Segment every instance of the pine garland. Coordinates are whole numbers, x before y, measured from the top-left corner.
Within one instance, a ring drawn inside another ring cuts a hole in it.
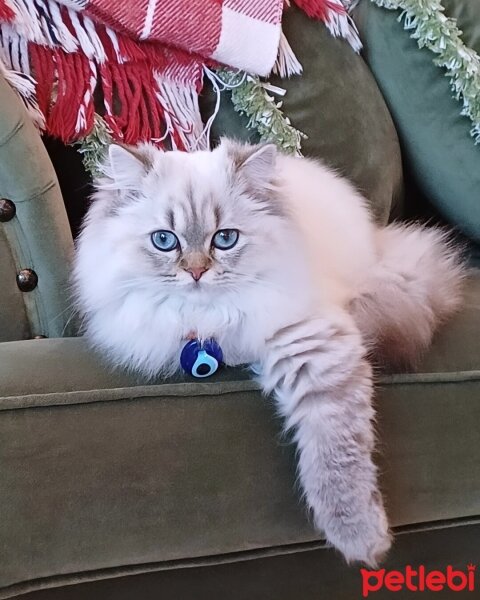
[[[78,146],[78,152],[82,155],[82,159],[85,169],[94,177],[100,175],[100,168],[102,164],[109,146],[112,141],[111,131],[109,129],[103,118],[95,113],[93,130],[85,137],[74,144]]]
[[[258,132],[261,141],[274,143],[287,154],[301,155],[301,140],[307,137],[304,133],[293,127],[289,119],[281,111],[281,102],[276,102],[273,96],[267,93],[268,84],[263,84],[258,77],[250,75],[240,71],[232,71],[225,69],[218,69],[216,74],[224,89],[231,90],[231,100],[236,111],[248,117],[247,127]],[[78,146],[78,151],[82,156],[85,169],[94,177],[100,174],[99,169],[103,161],[108,146],[112,141],[111,133],[103,118],[95,114],[94,126],[90,134],[74,144]]]
[[[445,68],[454,97],[461,102],[463,106],[461,114],[470,118],[472,125],[470,132],[476,145],[480,143],[480,58],[474,50],[466,46],[461,38],[462,33],[458,28],[455,19],[446,17],[444,13],[444,8],[439,0],[372,0],[376,5],[392,10],[402,9],[398,21],[404,20],[404,28],[411,32],[411,37],[417,40],[418,46],[427,48],[437,55],[433,62],[438,66]]]
[[[275,101],[274,97],[268,94],[266,85],[262,83],[258,77],[243,72],[221,69],[216,72],[219,78],[226,88],[231,90],[231,100],[236,111],[248,117],[247,128],[257,131],[262,142],[272,142],[288,154],[301,155],[301,140],[308,137],[292,125],[289,119],[281,110],[282,103]]]

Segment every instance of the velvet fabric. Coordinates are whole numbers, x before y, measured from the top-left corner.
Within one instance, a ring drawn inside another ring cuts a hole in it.
[[[0,224],[0,305],[0,340],[3,341],[23,339],[29,337],[30,333],[30,326],[27,318],[25,305],[23,301],[22,293],[19,290],[16,283],[16,264],[7,238],[3,229]]]
[[[0,508],[0,539],[6,551],[0,565],[0,599],[25,591],[164,568],[177,568],[178,564],[233,560],[238,553],[274,553],[322,540],[312,528],[296,488],[294,448],[281,432],[281,422],[270,399],[263,397],[245,370],[228,369],[204,382],[180,378],[170,381],[145,382],[129,374],[110,372],[79,338],[8,342],[0,345],[0,457]],[[381,375],[377,382],[378,452],[382,484],[392,525],[401,527],[478,517],[480,513],[480,464],[478,460],[480,409],[480,367],[479,358],[480,316],[476,307],[480,291],[480,275],[471,280],[466,309],[440,333],[417,373]],[[346,567],[326,549],[324,553],[340,573]]]
[[[166,565],[151,565],[150,571],[134,575],[120,575],[83,583],[80,576],[73,586],[46,589],[21,596],[22,600],[130,600],[138,598],[142,600],[345,600],[358,600],[362,599],[362,576],[358,566],[348,567],[330,550],[315,542],[275,548],[255,553],[240,553],[226,557],[213,557],[209,560],[196,560]],[[403,528],[397,535],[396,543],[384,567],[390,570],[404,569],[409,564],[413,569],[423,564],[428,571],[439,569],[442,573],[455,556],[454,566],[465,572],[467,564],[478,558],[478,543],[480,528],[478,520],[460,520],[438,523],[427,526]],[[384,600],[416,598],[417,594],[403,590],[394,594],[384,588],[368,595],[371,600]],[[427,590],[417,596],[423,600],[457,600],[463,593],[450,591],[432,592]],[[474,597],[475,593],[463,592],[466,597]]]
[[[397,129],[408,168],[419,188],[451,225],[456,225],[465,235],[480,243],[480,145],[475,146],[469,134],[471,122],[467,117],[461,115],[461,103],[454,99],[444,70],[433,64],[434,54],[426,48],[419,49],[416,42],[398,21],[401,11],[392,11],[380,8],[369,0],[361,0],[354,14],[355,21],[359,27],[364,47],[363,54],[373,73],[388,105]],[[451,0],[443,3],[446,8],[446,15],[458,17],[458,26],[463,31],[462,40],[480,54],[480,0]]]
[[[64,206],[53,167],[32,122],[15,93],[0,75],[0,197],[14,202],[17,216],[6,222],[0,222],[0,278],[0,342],[31,337],[38,335],[60,336],[70,331],[68,324],[71,313],[69,309],[68,288],[69,263],[73,247],[73,243]],[[31,292],[19,292],[16,283],[16,274],[20,269],[32,269],[38,274],[38,287]]]
[[[0,375],[0,597],[30,600],[158,600],[317,600],[322,597],[343,600],[362,597],[358,567],[349,568],[312,528],[296,486],[295,453],[269,398],[263,397],[245,369],[225,370],[204,382],[181,378],[147,382],[129,373],[112,371],[78,338],[60,336],[69,333],[67,283],[72,240],[55,178],[37,137],[12,90],[0,79],[0,196],[9,197],[18,205],[15,220],[0,225]],[[423,564],[432,569],[477,562],[480,506],[480,463],[478,459],[480,410],[479,314],[480,278],[478,274],[469,283],[466,307],[440,334],[416,373],[378,375],[376,404],[378,409],[378,461],[389,514],[398,537],[385,567],[401,568],[406,564]],[[304,144],[306,155],[320,157],[352,178],[368,198],[379,222],[386,222],[402,205],[401,165],[395,131],[380,94],[364,62],[343,42],[333,40],[321,24],[310,22],[293,9],[288,13],[284,28],[305,69],[305,74],[280,83],[289,90],[284,105],[294,124],[310,136]],[[215,134],[250,136],[226,102],[215,125]],[[22,294],[13,283],[17,268],[29,265],[39,272],[39,287],[32,295]],[[44,333],[52,339],[24,340],[36,333]]]

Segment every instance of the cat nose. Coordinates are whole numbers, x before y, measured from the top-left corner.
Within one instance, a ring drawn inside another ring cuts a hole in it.
[[[199,281],[202,276],[208,269],[204,267],[192,267],[185,269],[185,270],[190,273],[192,277],[195,281]]]

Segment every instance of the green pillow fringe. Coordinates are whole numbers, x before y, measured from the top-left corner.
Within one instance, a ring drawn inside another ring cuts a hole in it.
[[[472,123],[470,132],[475,144],[480,144],[480,58],[474,50],[466,46],[461,38],[462,32],[457,26],[456,19],[447,17],[444,13],[444,8],[439,0],[370,0],[377,5],[386,9],[402,11],[398,19],[400,21],[404,20],[404,28],[411,32],[411,37],[417,40],[417,44],[421,48],[426,47],[438,56],[432,62],[446,70],[445,74],[450,80],[450,84],[454,97],[462,103],[461,114],[468,117]]]

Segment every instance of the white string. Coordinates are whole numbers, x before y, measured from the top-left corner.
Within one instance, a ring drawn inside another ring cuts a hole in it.
[[[218,84],[216,75],[211,71],[208,67],[204,66],[204,72],[212,84],[214,91],[216,95],[216,99],[214,111],[207,121],[198,139],[196,140],[195,145],[197,148],[201,139],[204,138],[208,149],[212,148],[211,147],[211,141],[210,136],[211,132],[211,128],[216,117],[220,109],[221,97],[221,93],[220,88]]]
[[[231,90],[240,86],[243,84],[247,76],[248,75],[244,72],[241,80],[236,84],[229,84],[223,80],[222,80],[220,76],[205,65],[203,68],[205,74],[212,84],[216,97],[216,101],[214,111],[207,121],[200,135],[194,143],[195,148],[198,148],[199,144],[204,140],[207,148],[211,149],[211,141],[210,137],[212,125],[220,110],[221,98],[221,93],[227,89]]]
[[[223,80],[219,74],[204,66],[203,69],[205,74],[212,84],[216,97],[215,107],[213,112],[207,121],[200,135],[195,142],[195,148],[204,138],[209,149],[211,146],[211,140],[210,138],[212,125],[220,110],[221,98],[221,93],[226,90],[232,90],[243,85],[247,77],[247,73],[243,72],[242,77],[239,82],[235,84],[231,84]],[[286,90],[280,87],[271,84],[267,82],[262,82],[261,85],[267,90],[280,96],[285,96]]]

